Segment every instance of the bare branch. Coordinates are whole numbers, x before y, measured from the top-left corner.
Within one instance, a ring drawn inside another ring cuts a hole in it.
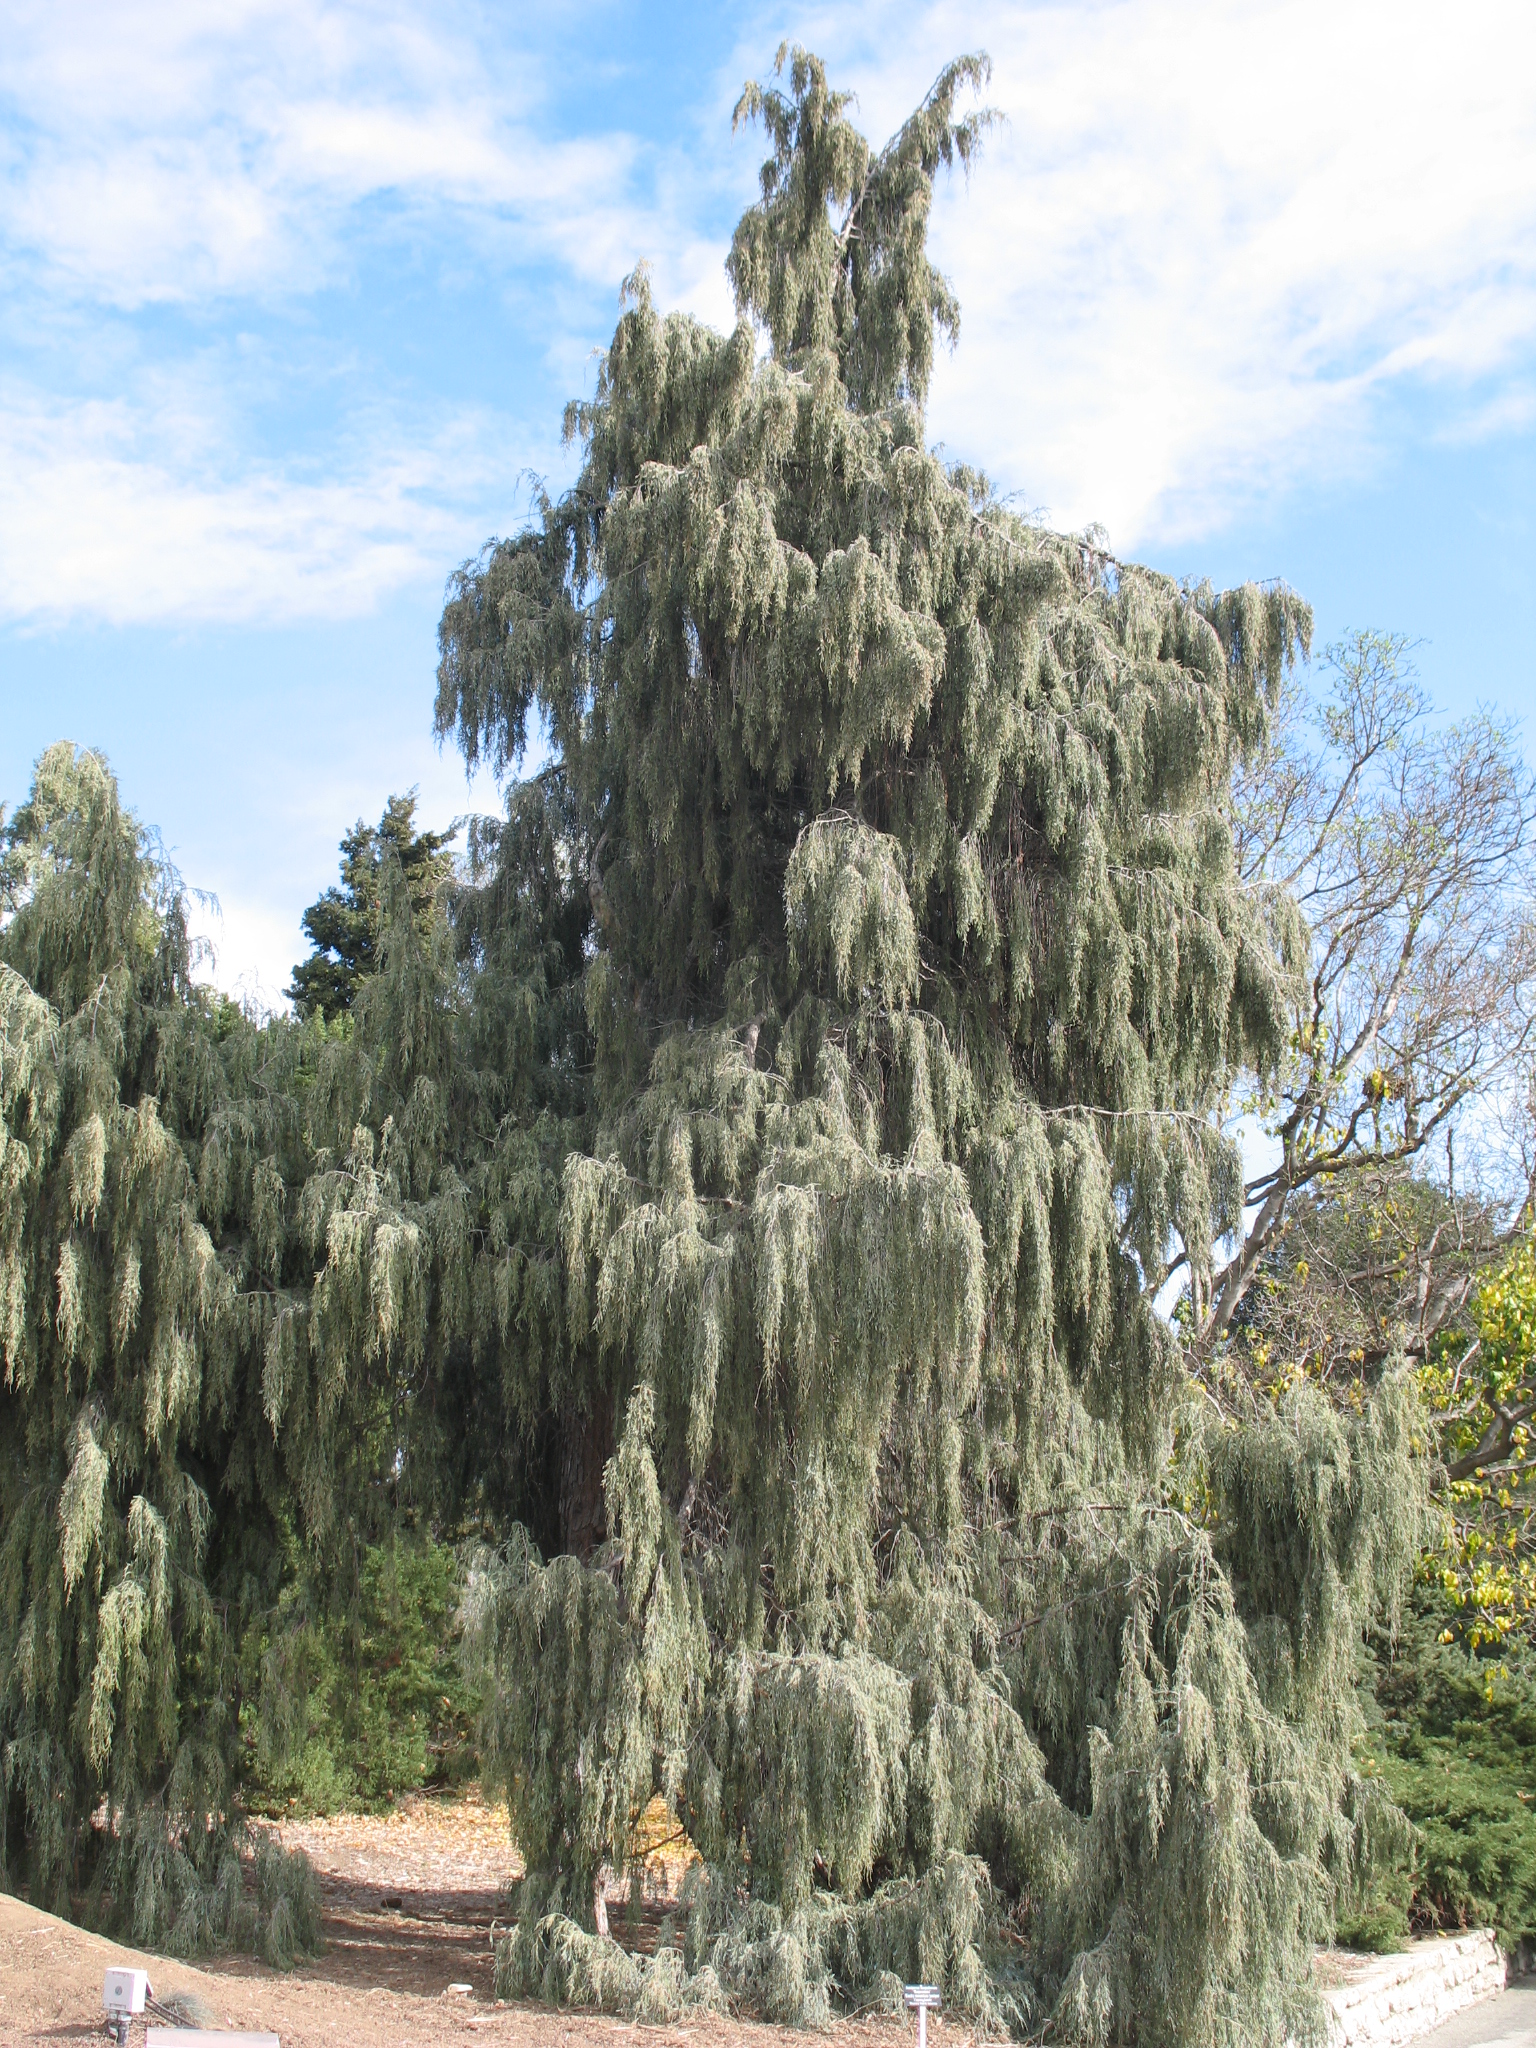
[[[1536,788],[1509,725],[1488,714],[1437,728],[1401,637],[1363,633],[1329,652],[1333,694],[1316,710],[1294,689],[1281,702],[1268,750],[1239,779],[1233,832],[1245,881],[1267,903],[1289,890],[1311,923],[1313,961],[1296,993],[1290,1053],[1264,1099],[1280,1159],[1246,1186],[1247,1221],[1223,1268],[1210,1281],[1195,1343],[1203,1356],[1223,1340],[1301,1195],[1409,1170],[1473,1100],[1486,1100],[1536,1057]],[[1467,1281],[1458,1262],[1448,1277],[1439,1241],[1413,1250],[1417,1295],[1401,1329],[1419,1347],[1465,1303]],[[1536,1189],[1536,1156],[1525,1176]]]

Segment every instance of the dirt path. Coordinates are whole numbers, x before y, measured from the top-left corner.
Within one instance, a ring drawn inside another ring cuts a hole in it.
[[[341,1815],[280,1825],[283,1843],[307,1852],[319,1876],[323,1901],[327,1974],[337,1981],[388,1984],[403,1990],[439,1988],[439,1982],[470,1981],[490,1995],[494,1930],[507,1922],[507,1887],[522,1871],[504,1807],[487,1805],[475,1788],[453,1796],[410,1796],[385,1815]],[[673,1904],[688,1861],[662,1807],[642,1819],[642,1839],[649,1839],[643,1893],[634,1916],[627,1918],[628,1884],[617,1880],[607,1892],[615,1931],[629,1948],[650,1952],[663,1915]]]
[[[0,2044],[103,2042],[102,1972],[115,1962],[146,1968],[157,1998],[189,1994],[198,2001],[205,2025],[277,2032],[284,2048],[419,2048],[438,2042],[514,2043],[516,2048],[623,2048],[642,2041],[649,2048],[773,2048],[774,2043],[806,2040],[734,2021],[656,2030],[524,2005],[492,2005],[485,1973],[469,1996],[445,1990],[466,1951],[450,1938],[446,1954],[437,1946],[443,1931],[414,1925],[401,1931],[406,1939],[334,1947],[315,1963],[282,1976],[244,1958],[196,1968],[128,1950],[6,1897],[0,1897]],[[841,2026],[833,2039],[849,2048],[897,2048],[905,2037],[887,2024]],[[371,1953],[379,1967],[371,1985],[365,1957]],[[144,2037],[135,2025],[133,2047],[140,2048]]]
[[[159,1999],[191,1994],[201,2025],[277,2032],[284,2048],[425,2048],[425,2044],[485,2042],[520,2048],[894,2048],[912,2048],[912,2030],[889,2018],[840,2023],[825,2037],[713,2017],[662,2029],[493,1999],[492,1939],[498,1919],[506,1916],[505,1885],[519,1869],[504,1813],[472,1795],[450,1799],[410,1799],[388,1814],[284,1824],[283,1838],[311,1855],[321,1884],[325,1946],[323,1954],[284,1976],[244,1956],[220,1956],[195,1967],[134,1953],[0,1894],[0,2044],[103,2042],[101,1987],[106,1966],[130,1961],[146,1969]],[[657,1830],[638,1942],[626,1931],[628,1945],[646,1946],[684,1868],[676,1840]],[[1446,2047],[1501,2040],[1494,2018],[1528,2020],[1536,1993],[1507,1997],[1453,2025]],[[929,2031],[934,2048],[971,2048],[971,2030],[939,2019]],[[1371,1967],[1374,1959],[1331,1956],[1320,1966],[1327,1981]],[[609,1909],[624,1915],[617,1885]],[[131,2048],[144,2048],[143,2032],[135,2027]],[[1510,2048],[1528,2037],[1517,2029],[1509,2035]]]
[[[0,2048],[23,2043],[102,2042],[101,1984],[105,1967],[126,1961],[147,1969],[157,1998],[190,1994],[203,2009],[202,2025],[277,2032],[284,2048],[420,2048],[440,2042],[509,2043],[518,2048],[779,2048],[805,2048],[809,2037],[751,2023],[712,2019],[661,2029],[493,2000],[491,1939],[504,1885],[518,1868],[503,1813],[470,1798],[407,1800],[392,1814],[286,1824],[282,1837],[310,1854],[321,1880],[326,1947],[319,1957],[284,1976],[245,1956],[214,1958],[196,1967],[141,1955],[0,1895]],[[909,2048],[909,2030],[884,2019],[839,2024],[830,2037],[831,2048]],[[938,2027],[934,2048],[968,2048],[970,2033]],[[143,2036],[135,2026],[132,2048],[142,2048]]]
[[[522,1870],[504,1807],[487,1805],[476,1787],[458,1796],[410,1796],[382,1815],[343,1815],[280,1824],[279,1831],[286,1846],[306,1850],[329,1897],[354,1899],[359,1905],[376,1909],[381,1898],[399,1896],[409,1905],[431,1914],[452,1902],[484,1909],[488,1918],[500,1894]]]
[[[505,1921],[505,1889],[521,1871],[504,1808],[488,1806],[475,1791],[456,1798],[408,1798],[387,1815],[346,1815],[285,1824],[279,1829],[285,1845],[307,1852],[320,1879],[326,1948],[319,1966],[328,1982],[369,1990],[377,1986],[410,1995],[440,1994],[449,1982],[471,1982],[478,1998],[490,2000],[493,1975],[492,1941],[499,1914]]]
[[[192,1994],[204,2025],[277,2032],[284,2048],[421,2048],[434,2043],[505,2043],[517,2048],[695,2048],[803,2048],[808,2037],[752,2024],[724,2021],[656,2029],[525,2005],[493,2005],[486,1971],[476,1971],[469,1996],[445,1990],[471,1949],[443,1929],[410,1922],[385,1940],[337,1942],[318,1960],[283,1977],[243,1957],[197,1968],[130,1951],[6,1897],[0,1897],[0,2043],[6,2048],[32,2043],[102,2042],[102,1972],[114,1962],[147,1968],[157,1998]],[[840,2024],[828,2048],[908,2048],[905,2031],[889,2022]],[[958,2048],[971,2037],[941,2030],[938,2039]],[[132,2048],[142,2048],[143,2036],[135,2025]]]

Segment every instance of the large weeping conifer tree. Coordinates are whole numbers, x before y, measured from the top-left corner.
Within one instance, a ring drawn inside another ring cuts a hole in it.
[[[575,486],[454,578],[442,622],[437,723],[472,763],[516,764],[538,719],[552,760],[511,816],[550,816],[556,870],[497,871],[507,902],[551,885],[587,924],[582,975],[588,1044],[545,1042],[587,1075],[558,1132],[545,1108],[507,1115],[487,1168],[480,1355],[555,1433],[540,1509],[476,1580],[475,1639],[490,1683],[487,1743],[533,1875],[503,1981],[575,1996],[647,1996],[606,1943],[605,1883],[633,1855],[635,1816],[660,1792],[704,1856],[676,1981],[798,2020],[918,1974],[995,2017],[1078,2040],[1274,2042],[1313,2020],[1306,1961],[1391,1820],[1349,1766],[1352,1667],[1362,1623],[1401,1578],[1418,1499],[1408,1401],[1394,1385],[1347,1426],[1300,1388],[1277,1410],[1219,1416],[1193,1398],[1156,1295],[1177,1252],[1198,1291],[1239,1211],[1238,1161],[1215,1121],[1234,1074],[1274,1066],[1305,937],[1290,906],[1239,885],[1228,819],[1230,777],[1311,624],[1287,590],[1187,588],[1025,523],[926,445],[923,408],[937,336],[955,336],[959,313],[925,246],[934,177],[975,150],[985,121],[956,112],[985,63],[954,63],[886,150],[872,154],[815,58],[795,52],[784,91],[749,87],[737,112],[766,128],[771,152],[728,259],[741,320],[728,336],[657,309],[637,272],[591,400],[566,416],[583,458]]]

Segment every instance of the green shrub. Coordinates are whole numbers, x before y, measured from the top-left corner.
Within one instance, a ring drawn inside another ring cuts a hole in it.
[[[1366,1689],[1368,1732],[1362,1757],[1369,1769],[1377,1770],[1418,1833],[1410,1897],[1399,1901],[1399,1917],[1419,1928],[1492,1925],[1507,1945],[1536,1932],[1536,1666],[1528,1656],[1498,1662],[1438,1640],[1441,1618],[1426,1599],[1407,1616],[1397,1645],[1375,1644]],[[1379,1920],[1392,1901],[1372,1901]]]
[[[453,1548],[414,1532],[365,1549],[348,1599],[322,1608],[297,1559],[276,1615],[246,1646],[253,1695],[263,1701],[243,1714],[248,1802],[255,1810],[320,1812],[378,1808],[405,1791],[462,1780],[477,1768],[470,1734],[477,1702],[462,1676],[456,1643],[460,1568]]]

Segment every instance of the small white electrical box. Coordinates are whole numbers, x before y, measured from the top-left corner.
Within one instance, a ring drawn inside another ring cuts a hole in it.
[[[103,2010],[112,2015],[139,2015],[144,2012],[146,1999],[152,1995],[147,1973],[142,1970],[127,1968],[110,1968],[105,1972],[103,1990]]]

